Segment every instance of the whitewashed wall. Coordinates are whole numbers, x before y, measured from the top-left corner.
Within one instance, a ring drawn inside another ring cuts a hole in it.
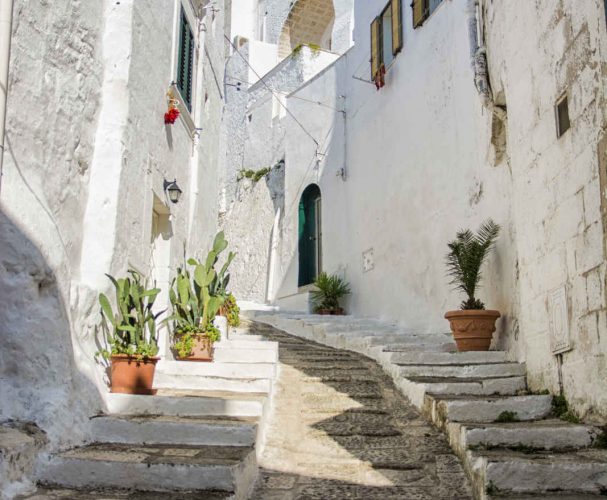
[[[514,223],[517,231],[518,268],[520,277],[520,349],[527,364],[533,389],[559,390],[559,370],[565,395],[580,413],[592,412],[607,418],[607,393],[604,382],[607,378],[607,323],[605,295],[605,179],[607,164],[605,156],[606,100],[607,31],[605,21],[604,2],[580,2],[573,0],[528,2],[517,0],[506,4],[498,2],[487,3],[487,39],[491,79],[496,92],[504,94],[508,112],[508,151],[513,180]],[[550,292],[564,286],[567,293],[566,323],[570,331],[572,350],[563,354],[561,359],[552,355],[550,339]],[[566,91],[568,95],[571,129],[557,139],[554,107],[557,100]]]
[[[112,291],[105,273],[123,275],[129,266],[153,276],[150,264],[152,211],[154,195],[171,211],[171,228],[166,234],[170,273],[183,261],[184,253],[202,255],[216,229],[218,157],[225,153],[222,131],[223,68],[225,53],[223,9],[205,18],[199,42],[206,41],[205,57],[201,50],[193,116],[194,126],[203,128],[197,141],[183,119],[165,128],[166,92],[174,76],[175,28],[180,4],[172,2],[102,1],[84,6],[61,0],[50,4],[16,0],[10,77],[7,136],[10,148],[5,155],[0,207],[2,222],[0,233],[0,319],[3,348],[0,353],[0,418],[35,420],[51,437],[51,446],[62,446],[85,436],[87,418],[102,409],[107,388],[105,370],[92,359],[100,344],[95,332],[99,322],[98,293]],[[184,193],[179,205],[168,204],[162,182],[176,178]]]

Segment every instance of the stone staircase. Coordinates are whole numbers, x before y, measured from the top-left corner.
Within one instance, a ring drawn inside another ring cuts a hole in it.
[[[258,313],[254,319],[295,335],[334,347],[355,351],[374,359],[390,374],[398,387],[424,415],[447,434],[451,446],[460,458],[471,482],[476,499],[505,498],[592,498],[607,494],[607,450],[594,446],[601,430],[588,425],[567,423],[553,416],[552,396],[530,394],[527,390],[524,363],[509,362],[504,352],[480,352],[458,353],[450,335],[436,334],[412,334],[401,331],[395,326],[373,320],[283,313]]]
[[[34,495],[23,498],[230,498],[243,499],[248,497],[258,476],[257,457],[261,452],[264,440],[263,429],[264,418],[269,408],[278,360],[278,344],[247,333],[242,329],[231,332],[230,339],[217,343],[214,363],[182,362],[163,360],[158,363],[154,383],[159,392],[154,396],[108,394],[107,413],[92,417],[90,441],[82,446],[46,457],[38,468],[39,489]]]

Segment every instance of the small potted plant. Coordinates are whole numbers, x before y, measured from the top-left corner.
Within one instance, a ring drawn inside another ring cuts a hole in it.
[[[159,360],[156,324],[157,319],[164,311],[156,313],[152,311],[155,300],[161,289],[156,288],[148,289],[140,273],[130,269],[126,278],[115,279],[113,276],[107,275],[115,287],[117,308],[115,313],[107,296],[101,292],[99,296],[102,319],[102,327],[107,336],[109,349],[99,351],[98,355],[111,360],[111,393],[154,395],[153,382],[156,364]]]
[[[222,306],[223,312],[227,319],[228,325],[231,327],[238,327],[240,324],[240,309],[237,304],[235,296],[231,293],[229,293],[226,298],[224,305]]]
[[[446,259],[448,274],[452,279],[451,284],[455,285],[455,289],[464,292],[468,298],[462,302],[460,310],[447,312],[444,317],[449,320],[452,332],[459,351],[489,351],[493,333],[496,329],[495,323],[501,314],[495,310],[486,310],[483,302],[476,298],[475,294],[481,280],[481,268],[483,263],[494,245],[501,227],[490,219],[483,223],[476,234],[467,229],[457,233],[456,239],[448,244],[449,250]]]
[[[218,256],[228,246],[221,231],[216,237],[213,244],[213,248],[208,254],[204,264],[194,259],[189,259],[187,264],[193,267],[192,273],[186,269],[179,269],[169,292],[169,297],[174,313],[166,320],[173,323],[173,349],[178,360],[195,361],[213,361],[213,344],[220,339],[221,334],[214,322],[216,315],[226,300],[225,289],[229,280],[228,268],[235,255],[231,251],[220,272],[216,271],[214,267],[218,260]]]
[[[316,279],[314,283],[315,288],[311,293],[314,312],[323,315],[343,315],[344,311],[339,304],[339,299],[351,293],[349,284],[343,279],[337,275],[330,275],[325,272],[321,272]]]

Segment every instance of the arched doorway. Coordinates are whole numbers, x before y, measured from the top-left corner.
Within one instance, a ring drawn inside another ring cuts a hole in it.
[[[318,274],[322,269],[322,231],[321,218],[322,214],[321,201],[321,191],[317,184],[311,184],[304,191],[301,197],[299,207],[299,271],[298,286],[303,286],[308,285],[314,282]]]

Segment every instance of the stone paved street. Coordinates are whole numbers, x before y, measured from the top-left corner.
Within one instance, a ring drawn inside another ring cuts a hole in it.
[[[274,410],[269,422],[267,444],[260,463],[261,469],[260,481],[253,495],[254,500],[344,499],[348,498],[385,500],[390,499],[469,499],[471,495],[466,477],[457,458],[453,455],[443,435],[426,422],[397,390],[389,379],[375,362],[360,355],[323,346],[270,329],[259,330],[267,339],[280,342],[280,374],[276,390]]]

